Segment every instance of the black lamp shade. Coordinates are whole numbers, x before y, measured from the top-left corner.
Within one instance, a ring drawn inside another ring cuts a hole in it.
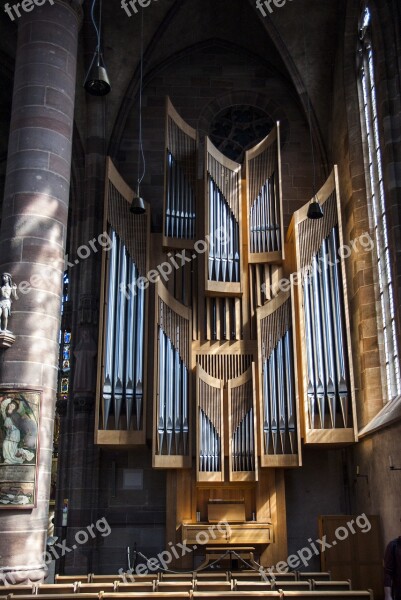
[[[111,87],[107,73],[107,72],[100,54],[97,51],[96,58],[93,62],[93,64],[86,78],[84,85],[85,90],[90,94],[96,96],[102,96],[106,95],[111,91]]]
[[[140,215],[145,213],[145,206],[144,202],[142,198],[138,196],[135,196],[132,201],[130,208],[130,212],[137,215]]]
[[[315,200],[310,203],[308,208],[307,217],[310,219],[319,219],[323,218],[324,214],[323,210],[320,204],[317,200]]]

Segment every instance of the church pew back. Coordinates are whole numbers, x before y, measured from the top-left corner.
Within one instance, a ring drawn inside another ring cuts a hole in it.
[[[124,583],[118,582],[115,589],[116,593],[139,592],[144,592],[153,593],[155,589],[155,582],[140,582]]]
[[[329,581],[331,578],[331,573],[328,571],[324,572],[298,572],[298,580],[306,580],[325,581]]]
[[[146,592],[132,593],[106,593],[102,596],[102,600],[169,600],[189,600],[191,596],[189,592],[166,592],[160,593],[156,591],[150,594]],[[79,600],[76,597],[75,600]]]
[[[86,583],[113,583],[117,580],[121,580],[121,576],[119,574],[105,575],[101,575],[91,574],[90,577],[90,581]]]
[[[367,590],[365,591],[284,591],[283,596],[283,600],[373,600],[373,594],[371,590]]]
[[[76,589],[80,582],[76,583],[72,583],[68,584],[64,583],[50,584],[41,584],[37,586],[37,595],[60,594],[71,594],[75,593]]]
[[[36,585],[31,585],[22,584],[18,585],[0,586],[0,595],[6,598],[9,594],[20,595],[26,595],[35,593]]]
[[[274,600],[280,600],[280,593],[277,591],[256,591],[240,592],[236,591],[224,592],[214,592],[212,597],[208,592],[197,592],[195,591],[192,596],[193,600],[211,600],[211,598],[215,599],[230,600],[251,600],[255,598],[268,598]]]
[[[274,589],[286,591],[307,591],[311,590],[311,581],[289,581],[275,580],[273,584]]]
[[[316,591],[344,591],[351,590],[351,580],[339,581],[318,581],[312,580],[312,589]]]
[[[89,583],[90,574],[82,575],[62,575],[56,574],[55,577],[55,583],[57,584],[61,583],[66,584],[74,583],[78,581],[82,582],[83,583]]]
[[[263,580],[261,574],[257,571],[252,571],[254,572],[233,572],[231,573],[231,577],[232,579],[236,579],[238,581],[259,581]]]
[[[224,581],[201,581],[197,580],[194,588],[198,591],[211,592],[211,593],[219,591],[231,591],[232,587],[232,582]]]
[[[229,573],[225,571],[219,572],[210,572],[206,571],[202,572],[198,572],[194,571],[194,579],[198,580],[198,581],[202,580],[211,581],[229,581]]]
[[[187,592],[192,591],[193,587],[193,583],[192,579],[189,581],[161,581],[157,583],[156,590],[158,592]]]
[[[121,575],[115,578],[117,579],[123,583],[129,583],[142,582],[140,583],[149,582],[153,582],[158,580],[159,578],[157,573],[150,574],[144,575],[138,575],[134,573],[130,574],[131,573],[126,573],[122,575]],[[125,580],[124,582],[124,578],[125,576]]]
[[[77,591],[79,594],[88,593],[111,592],[115,591],[115,584],[110,582],[98,583],[79,583],[77,587]]]
[[[272,587],[269,582],[261,581],[255,581],[257,582],[249,581],[242,581],[234,580],[234,590],[239,592],[258,591],[272,591]]]
[[[77,600],[78,598],[77,594],[63,594],[53,593],[45,596],[47,600]],[[99,600],[99,593],[92,593],[90,594],[83,594],[79,595],[79,600]],[[7,600],[14,600],[16,597],[19,600],[32,600],[32,595],[14,595],[10,593],[7,597]]]
[[[191,573],[161,573],[160,576],[160,580],[163,581],[192,581],[193,577],[192,571]]]

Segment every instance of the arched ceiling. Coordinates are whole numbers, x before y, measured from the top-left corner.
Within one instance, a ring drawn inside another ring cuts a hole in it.
[[[103,28],[104,54],[113,89],[106,101],[106,137],[108,144],[114,137],[116,142],[121,134],[129,108],[137,92],[138,72],[141,38],[141,18],[143,17],[143,39],[145,51],[145,76],[177,54],[189,47],[212,38],[234,43],[259,56],[292,84],[305,108],[306,104],[305,88],[309,93],[316,124],[326,149],[329,145],[333,72],[341,35],[345,0],[289,0],[280,8],[273,6],[274,12],[266,18],[257,10],[255,0],[151,0],[150,5],[129,18],[117,0],[103,0]],[[5,13],[0,11],[0,67],[2,74],[0,125],[2,135],[0,141],[0,158],[6,155],[12,91],[12,67],[15,57],[17,26],[9,20]],[[88,29],[84,26],[81,32],[77,81],[76,114],[77,129],[83,141],[86,137],[86,99],[82,85],[84,78],[84,38]],[[87,15],[91,2],[86,0],[85,8]]]

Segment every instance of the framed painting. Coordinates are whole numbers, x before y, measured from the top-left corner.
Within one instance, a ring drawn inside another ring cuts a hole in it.
[[[34,508],[36,504],[36,482],[37,476],[39,419],[41,395],[41,391],[0,389],[0,509]]]

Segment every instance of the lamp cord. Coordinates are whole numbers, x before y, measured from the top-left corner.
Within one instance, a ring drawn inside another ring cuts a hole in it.
[[[100,0],[99,11],[100,12],[99,17],[99,28],[97,27],[94,16],[94,9],[96,1],[97,0],[93,0],[91,7],[91,19],[96,33],[97,41],[97,45],[91,61],[85,77],[84,81],[86,81],[91,70],[95,60],[98,55],[100,55],[101,33],[101,27],[102,5],[102,0]]]
[[[142,127],[142,103],[143,81],[143,10],[141,13],[141,36],[140,59],[140,78],[139,101],[139,140],[138,155],[137,178],[137,194],[139,198],[139,193],[140,185],[145,175],[146,167],[146,163],[144,154],[143,150]],[[141,160],[142,159],[143,167],[142,176],[139,175],[140,169]]]
[[[311,150],[313,167],[313,191],[312,197],[314,200],[316,193],[316,172],[315,159],[313,139],[312,131],[311,116],[311,110],[310,97],[308,92],[306,86],[305,87],[307,98],[307,109],[309,130]],[[305,27],[305,21],[303,18],[303,34],[304,50],[306,70],[306,74],[308,82],[310,78],[309,67],[309,62],[307,52],[306,42]]]
[[[102,0],[100,0],[99,11],[99,27],[97,27],[94,16],[94,9],[96,1],[97,0],[93,0],[91,8],[91,17],[94,28],[96,32],[97,38],[97,44],[96,51],[100,52],[101,30],[101,16]]]

